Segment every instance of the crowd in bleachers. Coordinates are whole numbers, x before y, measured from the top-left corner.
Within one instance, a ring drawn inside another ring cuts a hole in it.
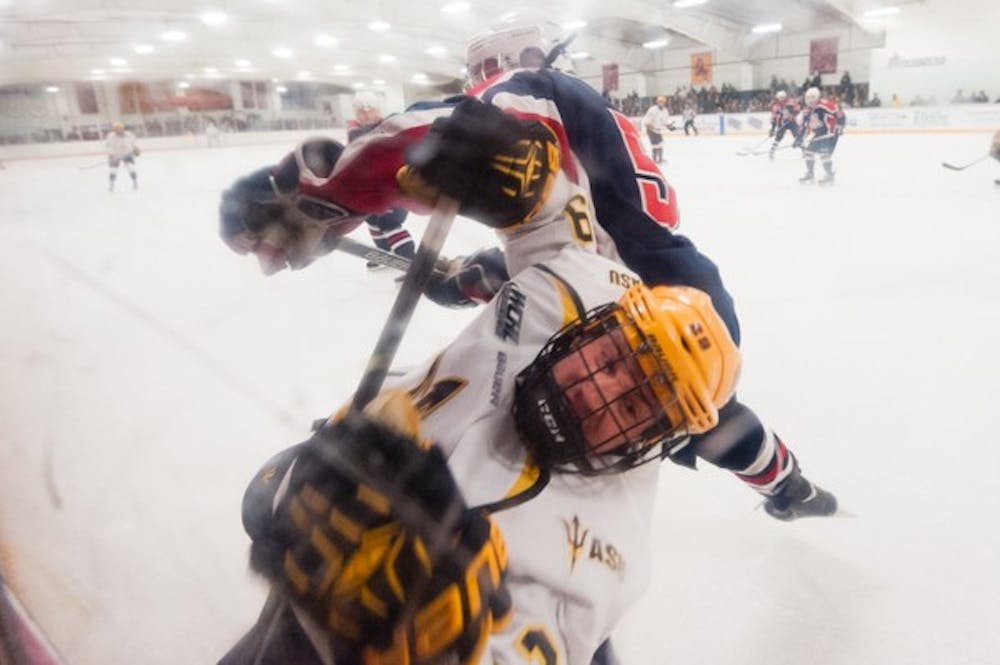
[[[657,95],[665,96],[670,113],[679,115],[689,108],[700,114],[724,112],[728,113],[768,111],[778,90],[782,90],[793,96],[800,97],[807,88],[816,87],[820,89],[822,96],[835,101],[844,108],[893,107],[938,105],[938,100],[934,96],[924,97],[918,95],[908,103],[893,94],[885,104],[876,92],[869,97],[869,83],[854,83],[846,70],[837,84],[824,84],[821,75],[815,72],[806,78],[801,84],[772,76],[769,88],[756,90],[738,90],[732,85],[692,87],[680,86],[672,93],[662,92],[642,97],[633,91],[621,98],[605,93],[605,99],[616,109],[629,116],[642,116],[653,104]],[[960,89],[950,103],[956,104],[989,103],[989,97],[983,90],[966,96]],[[1000,103],[999,97],[994,103]]]

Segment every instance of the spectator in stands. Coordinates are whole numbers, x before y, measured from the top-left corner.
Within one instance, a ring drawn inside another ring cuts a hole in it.
[[[904,105],[902,100],[898,96],[898,95],[894,93],[890,101],[889,106],[895,108],[901,107]]]
[[[962,104],[967,102],[963,95],[961,89],[959,89],[956,94],[954,98],[952,99],[951,103],[956,104]]]
[[[874,107],[881,107],[882,105],[881,99],[879,98],[878,93],[875,93],[869,103],[869,106]]]

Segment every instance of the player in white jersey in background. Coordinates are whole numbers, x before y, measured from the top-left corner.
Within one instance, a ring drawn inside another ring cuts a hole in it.
[[[137,189],[138,185],[135,164],[135,158],[141,153],[137,144],[135,135],[131,132],[126,130],[122,122],[115,122],[112,126],[112,130],[105,139],[105,149],[108,155],[109,173],[109,191],[113,192],[120,164],[124,163],[133,182],[133,189]]]
[[[512,277],[451,345],[389,386],[404,391],[420,415],[419,436],[411,418],[407,438],[432,440],[456,486],[440,481],[441,463],[421,457],[416,442],[397,444],[397,455],[418,457],[425,475],[413,481],[414,504],[458,502],[483,533],[486,515],[499,530],[471,547],[474,562],[488,559],[506,543],[510,613],[502,612],[503,590],[453,562],[431,569],[453,596],[467,599],[463,610],[430,628],[456,636],[450,647],[462,663],[587,665],[647,583],[650,567],[647,537],[660,465],[650,464],[689,436],[711,430],[734,389],[740,366],[740,354],[706,294],[686,287],[645,288],[623,265],[597,255],[590,207],[584,191],[560,171],[556,136],[537,122],[517,119],[470,99],[438,122],[411,157],[420,173],[435,184],[457,172],[478,172],[475,188],[458,193],[465,212],[498,229]],[[416,598],[416,621],[388,644],[383,624],[406,599],[412,583],[392,545],[378,551],[375,532],[386,525],[370,517],[372,500],[359,507],[352,497],[379,492],[362,481],[330,482],[338,473],[305,443],[278,457],[262,470],[248,492],[245,524],[254,541],[256,566],[298,600],[272,644],[249,635],[221,663],[279,663],[291,652],[299,665],[383,661],[380,654],[409,650],[416,664],[433,662],[418,646],[429,640],[420,617],[438,613],[444,595]],[[339,153],[325,140],[304,143],[271,174],[254,173],[224,195],[223,215],[253,216],[255,205],[283,211],[285,226],[316,224],[298,213],[296,194],[268,201],[250,192],[266,192],[268,174],[283,192],[288,181],[317,182],[333,174]],[[399,589],[387,600],[381,565],[367,565],[368,575],[355,572],[367,556],[387,561]],[[384,447],[377,432],[363,443],[333,437],[346,450]],[[427,183],[404,172],[400,180],[414,196],[425,196]],[[361,216],[326,220],[341,233],[356,226]],[[436,478],[446,491],[428,499],[427,483]],[[223,219],[223,232],[232,247],[234,222]],[[353,586],[365,589],[354,596],[328,592]],[[350,660],[363,642],[370,658]],[[475,527],[463,526],[458,536],[460,546]],[[255,630],[259,636],[273,624],[263,621]]]
[[[662,163],[663,159],[662,149],[663,135],[666,131],[675,131],[675,126],[670,119],[670,112],[667,106],[667,98],[663,96],[657,96],[654,104],[650,107],[642,118],[641,123],[646,132],[652,148],[652,158],[657,163]]]
[[[826,175],[817,182],[821,185],[830,185],[834,183],[835,177],[832,160],[832,156],[846,124],[845,114],[836,102],[822,97],[818,88],[812,86],[804,94],[805,109],[800,132],[794,145],[801,146],[805,143],[803,155],[807,170],[804,176],[799,179],[799,183],[808,184],[814,183],[814,168],[817,154],[819,156]]]

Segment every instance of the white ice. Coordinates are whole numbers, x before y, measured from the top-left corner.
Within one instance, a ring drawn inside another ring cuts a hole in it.
[[[666,142],[666,172],[680,194],[684,231],[719,264],[741,314],[745,360],[740,396],[767,418],[798,456],[807,475],[836,493],[849,517],[779,524],[757,508],[760,499],[725,472],[664,466],[654,528],[655,567],[649,591],[616,635],[616,648],[627,664],[681,665],[991,664],[1000,660],[1000,451],[994,418],[1000,389],[1000,226],[997,164],[988,162],[959,173],[943,170],[939,161],[970,161],[987,151],[988,135],[848,135],[837,151],[835,188],[800,187],[798,151],[784,150],[775,161],[734,154],[753,138],[679,138]],[[71,665],[211,663],[251,624],[263,599],[264,587],[248,570],[239,510],[244,484],[270,454],[305,437],[309,421],[338,407],[354,388],[395,293],[391,272],[368,273],[360,260],[338,253],[302,272],[263,278],[252,259],[231,254],[215,235],[218,194],[235,176],[279,158],[283,149],[272,147],[146,153],[139,161],[140,190],[132,191],[125,173],[109,195],[104,168],[80,170],[91,158],[9,162],[0,175],[0,553],[9,581]],[[397,358],[405,366],[441,347],[473,313],[449,311],[422,302]],[[491,243],[490,232],[460,219],[445,250],[451,255]]]

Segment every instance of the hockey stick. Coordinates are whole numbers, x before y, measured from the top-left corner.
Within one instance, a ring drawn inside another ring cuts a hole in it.
[[[87,165],[78,167],[80,171],[85,170],[89,170],[104,165],[108,164],[107,160],[102,160],[102,161]]]
[[[828,134],[823,136],[811,139],[810,144],[830,139],[840,135],[837,134]],[[807,146],[791,144],[779,147],[774,150],[775,152],[796,147],[806,150]],[[750,154],[754,156],[767,154],[771,151],[769,149],[751,153]]]
[[[946,162],[942,162],[942,166],[948,169],[956,171],[962,171],[991,157],[990,153],[983,156],[973,161],[963,165],[954,165],[950,163]]]
[[[435,265],[442,246],[458,210],[458,202],[441,195],[434,209],[415,256],[410,265],[354,396],[350,408],[340,422],[351,431],[357,431],[360,424],[362,410],[379,392],[419,299]],[[448,515],[437,524],[399,493],[395,487],[384,487],[380,484],[375,488],[388,497],[401,522],[419,530],[426,537],[428,552],[433,562],[447,551],[448,539],[460,515]],[[290,601],[286,593],[277,587],[273,587],[259,623],[267,625],[263,642],[254,661],[254,665],[260,665],[265,649],[266,642],[276,631],[284,608]],[[328,441],[322,447],[323,456],[331,465],[360,481],[369,480],[356,461],[351,459]],[[420,594],[420,584],[406,600],[400,621],[404,621],[416,611],[415,603]],[[356,247],[352,241],[344,244],[344,237],[337,243],[347,251]],[[324,434],[325,424],[312,436],[313,441]],[[264,614],[269,611],[270,616],[265,618]]]
[[[774,137],[768,136],[761,141],[750,147],[745,148],[737,151],[736,154],[741,156],[760,154],[756,152],[759,148]]]
[[[354,240],[343,236],[339,236],[333,240],[325,241],[327,248],[339,250],[382,266],[392,268],[405,273],[413,262],[409,259],[398,255]]]

